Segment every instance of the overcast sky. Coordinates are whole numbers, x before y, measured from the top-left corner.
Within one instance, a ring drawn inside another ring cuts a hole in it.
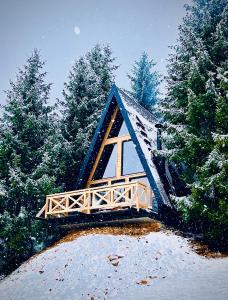
[[[133,63],[145,50],[157,63],[157,69],[165,75],[166,60],[170,51],[168,46],[174,44],[177,38],[178,27],[185,13],[184,4],[191,0],[0,0],[0,103],[5,103],[5,95],[3,91],[9,88],[9,79],[14,80],[18,68],[22,66],[34,48],[40,49],[42,58],[46,61],[47,81],[53,83],[51,98],[53,102],[56,97],[61,97],[61,92],[73,62],[89,50],[97,43],[105,44],[109,43],[120,66],[116,79],[116,85],[125,88],[129,88],[129,82],[126,75],[130,70]]]

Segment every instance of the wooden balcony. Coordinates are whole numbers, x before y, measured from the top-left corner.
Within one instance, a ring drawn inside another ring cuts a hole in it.
[[[67,216],[76,212],[90,214],[95,211],[114,210],[120,210],[124,208],[136,208],[137,210],[150,208],[152,205],[148,199],[148,193],[149,193],[147,185],[141,182],[132,182],[130,183],[124,183],[90,188],[57,194],[47,195],[45,204],[36,216],[39,218],[55,218]]]

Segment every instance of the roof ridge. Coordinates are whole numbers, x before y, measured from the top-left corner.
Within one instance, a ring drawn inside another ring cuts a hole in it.
[[[143,113],[145,113],[149,119],[153,120],[158,122],[158,120],[156,116],[151,112],[141,105],[136,99],[132,97],[128,94],[130,92],[125,89],[117,87],[117,89],[129,99],[130,99],[130,101],[134,102],[134,104],[140,108],[141,110],[142,108]]]

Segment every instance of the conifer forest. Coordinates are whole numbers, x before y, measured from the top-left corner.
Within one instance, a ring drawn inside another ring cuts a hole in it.
[[[45,202],[46,195],[70,191],[74,190],[76,181],[106,104],[109,93],[121,67],[116,53],[111,44],[99,42],[81,56],[76,56],[66,76],[63,89],[57,100],[51,97],[54,84],[47,73],[48,60],[42,58],[42,49],[33,49],[22,66],[14,66],[19,68],[4,94],[5,99],[0,111],[0,276],[6,276],[35,254],[54,244],[66,235],[66,229],[35,217]],[[156,154],[177,170],[179,182],[183,188],[179,194],[168,195],[173,207],[173,213],[160,220],[164,225],[196,237],[211,251],[227,253],[228,249],[228,4],[227,0],[194,0],[186,4],[184,16],[178,29],[178,38],[173,46],[169,47],[169,55],[166,61],[166,74],[161,74],[156,67],[157,63],[146,46],[126,74],[130,88],[120,87],[142,107],[156,117],[158,123],[162,124],[161,135],[161,148],[156,150]],[[110,257],[110,263],[121,261],[121,257]],[[78,27],[74,34],[81,33]],[[146,283],[139,281],[139,286]],[[172,222],[174,217],[178,221]],[[83,299],[97,299],[92,297]]]

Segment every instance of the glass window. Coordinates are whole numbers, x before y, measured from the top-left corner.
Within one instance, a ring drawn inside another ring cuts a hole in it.
[[[127,127],[125,122],[123,120],[123,122],[120,129],[118,136],[121,136],[129,134]]]
[[[123,147],[122,160],[123,158],[122,167],[122,175],[125,175],[134,173],[143,172],[144,170],[141,163],[137,153],[134,145],[132,141],[128,141],[123,143]]]
[[[114,137],[127,135],[129,134],[126,124],[123,120],[124,119],[116,119],[114,123],[109,134],[108,138],[112,138]]]
[[[116,166],[117,148],[117,144],[111,144],[105,146],[99,162],[95,172],[94,177],[93,179],[96,180],[103,178],[107,178],[116,176]]]

